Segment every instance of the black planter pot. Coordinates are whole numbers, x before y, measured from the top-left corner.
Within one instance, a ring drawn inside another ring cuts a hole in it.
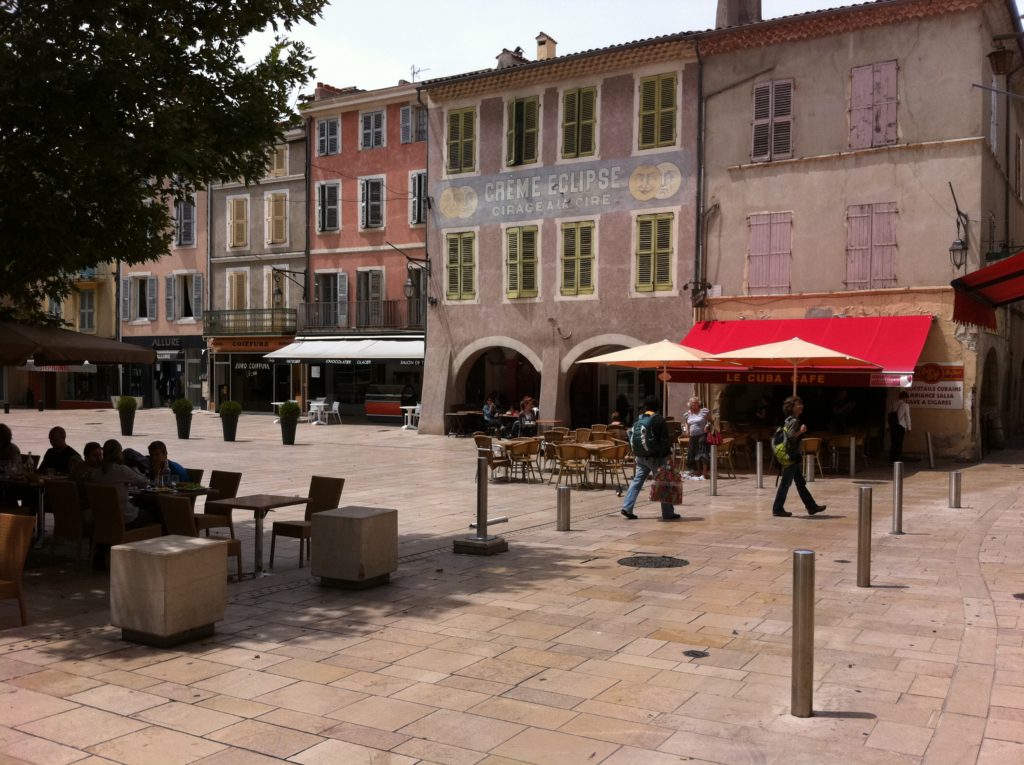
[[[192,417],[192,413],[175,415],[177,428],[177,434],[179,439],[189,439]]]
[[[280,422],[282,437],[282,443],[285,445],[294,445],[298,419],[284,420],[283,418]]]
[[[222,413],[221,418],[222,422],[223,438],[225,442],[234,442],[236,437],[239,415],[223,415]]]
[[[136,410],[132,409],[130,410],[118,410],[121,434],[123,436],[133,436],[133,430]]]

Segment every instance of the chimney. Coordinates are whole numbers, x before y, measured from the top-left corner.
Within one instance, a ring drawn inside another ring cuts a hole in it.
[[[762,21],[761,8],[761,0],[719,0],[717,8],[716,29],[756,23]]]
[[[537,51],[536,60],[541,61],[556,57],[556,49],[557,41],[543,32],[540,32],[536,38],[537,46]]]
[[[509,51],[506,47],[497,57],[496,69],[502,69],[522,64],[528,61],[524,58],[522,47],[516,47],[513,51]]]

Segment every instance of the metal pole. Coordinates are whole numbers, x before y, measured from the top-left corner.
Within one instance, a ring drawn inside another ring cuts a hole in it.
[[[961,508],[961,471],[951,471],[949,475],[949,508]]]
[[[717,445],[712,444],[710,447],[710,496],[718,496],[717,486],[718,472]]]
[[[897,535],[903,534],[902,525],[904,464],[896,461],[893,465],[893,507],[892,534]]]
[[[557,486],[557,500],[556,529],[559,531],[570,531],[570,522],[571,514],[570,510],[571,494],[571,488],[568,486]]]
[[[859,515],[858,538],[857,583],[857,587],[870,587],[871,537],[872,491],[872,486],[860,486],[859,491]]]
[[[854,477],[856,468],[856,436],[850,436],[849,441],[849,457],[850,461],[849,468],[849,473],[850,477]]]
[[[804,718],[812,716],[814,648],[813,640],[814,630],[815,553],[811,550],[801,549],[793,551],[793,590],[791,696],[791,715]]]
[[[804,465],[805,481],[809,483],[815,481],[814,468],[814,459],[813,455],[808,454],[804,456]]]
[[[763,489],[764,467],[763,442],[759,439],[755,445],[756,469],[756,487],[759,489]]]
[[[926,431],[925,436],[928,454],[929,468],[935,470],[935,459],[932,438],[932,434]]]
[[[477,481],[477,503],[476,540],[487,540],[488,506],[488,456],[482,452],[478,456]]]

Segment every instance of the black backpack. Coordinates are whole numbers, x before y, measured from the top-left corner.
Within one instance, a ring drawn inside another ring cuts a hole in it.
[[[651,424],[654,415],[644,414],[637,419],[633,424],[630,431],[628,441],[634,455],[644,457],[654,456],[658,449]]]

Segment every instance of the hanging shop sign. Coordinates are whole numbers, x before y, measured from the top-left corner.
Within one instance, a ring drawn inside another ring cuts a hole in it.
[[[913,408],[949,410],[962,410],[964,406],[964,367],[959,365],[932,363],[928,363],[916,367],[913,385],[909,392],[908,404]]]

